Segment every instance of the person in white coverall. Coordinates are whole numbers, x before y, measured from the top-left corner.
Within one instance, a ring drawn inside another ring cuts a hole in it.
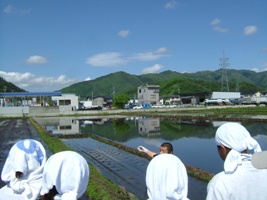
[[[149,164],[147,168],[146,175],[146,179],[147,193],[149,200],[187,200],[188,188],[188,177],[187,172],[185,166],[179,158],[175,155],[169,154],[163,153],[165,154],[160,154],[152,159]]]
[[[87,188],[89,181],[89,177],[90,173],[87,161],[79,154],[73,151],[63,151],[53,155],[48,159],[44,169],[42,180],[43,185],[40,194],[39,200],[76,200],[80,198],[85,192]]]
[[[256,169],[252,164],[251,159],[252,155],[248,154],[248,150],[252,150],[255,152],[261,152],[261,148],[257,141],[251,137],[249,132],[240,124],[231,122],[227,122],[219,127],[216,132],[215,139],[219,155],[224,161],[224,170],[213,177],[210,181],[207,187],[207,200],[267,200],[267,169]]]
[[[14,144],[10,150],[8,156],[6,160],[1,174],[1,178],[7,185],[0,189],[0,199],[7,200],[11,199],[14,200],[36,200],[39,196],[42,185],[42,176],[44,167],[47,159],[45,150],[41,143],[35,140],[29,139],[24,139],[26,140],[21,140]]]

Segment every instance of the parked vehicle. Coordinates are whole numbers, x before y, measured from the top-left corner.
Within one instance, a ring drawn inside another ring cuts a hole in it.
[[[144,108],[140,105],[137,105],[132,108],[134,109],[142,109]]]

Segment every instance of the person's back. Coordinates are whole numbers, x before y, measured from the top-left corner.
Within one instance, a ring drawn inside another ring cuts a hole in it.
[[[241,125],[237,123],[228,122],[220,126],[216,131],[215,140],[217,147],[218,152],[220,156],[224,162],[224,170],[213,177],[209,183],[207,189],[207,200],[267,200],[267,169],[258,169],[253,166],[251,161],[252,155],[248,153],[248,150],[255,152],[253,153],[261,152],[261,147],[255,139],[251,137],[250,133]]]
[[[79,199],[85,192],[87,188],[89,181],[90,171],[87,162],[84,157],[76,152],[72,151],[63,151],[54,154],[48,159],[44,169],[42,180],[43,185],[40,194],[39,200],[61,200],[59,199],[70,200]]]
[[[216,175],[208,185],[208,191],[207,200],[219,200],[219,199],[223,200],[227,199],[228,200],[267,200],[267,169],[258,169],[254,168],[249,160],[241,162],[242,163],[233,174],[227,174],[223,171]]]
[[[151,160],[147,168],[146,177],[147,193],[149,200],[166,200],[164,199],[172,200],[170,199],[177,200],[187,200],[188,186],[188,178],[186,169],[184,165],[180,159],[174,155],[170,154],[160,154]]]

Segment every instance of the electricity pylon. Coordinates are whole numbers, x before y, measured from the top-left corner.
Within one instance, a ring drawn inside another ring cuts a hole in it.
[[[221,69],[220,67],[222,74],[221,85],[221,89],[222,93],[224,91],[229,92],[228,78],[227,75],[227,68],[229,59],[227,57],[226,59],[223,52],[223,58],[220,58],[221,64],[220,62]]]

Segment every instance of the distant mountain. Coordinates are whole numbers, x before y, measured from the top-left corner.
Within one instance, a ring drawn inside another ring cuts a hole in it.
[[[4,78],[0,77],[0,93],[9,92],[25,92],[25,90],[18,87],[12,83],[5,80]]]
[[[179,94],[183,95],[201,92],[221,91],[221,84],[222,74],[220,70],[214,71],[201,71],[193,73],[180,73],[168,70],[158,74],[133,75],[123,72],[118,72],[103,76],[93,80],[80,82],[59,90],[63,93],[74,93],[82,98],[88,98],[99,96],[111,96],[114,94],[120,94],[124,93],[133,96],[137,94],[137,87],[141,85],[150,84],[156,84],[160,85],[160,96]],[[230,91],[239,91],[243,94],[252,93],[259,91],[267,91],[267,71],[258,73],[248,70],[227,70],[227,71],[228,82]]]

